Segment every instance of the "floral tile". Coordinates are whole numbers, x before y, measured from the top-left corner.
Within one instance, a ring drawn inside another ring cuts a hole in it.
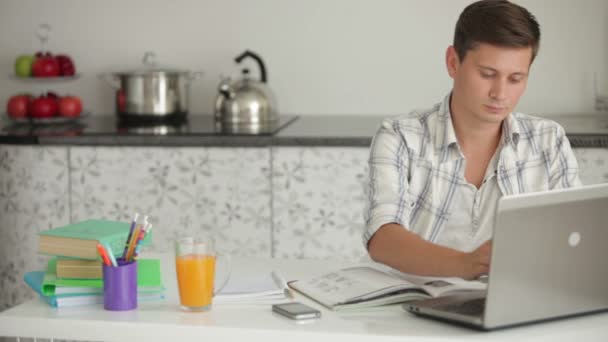
[[[219,250],[233,255],[270,257],[270,203],[269,150],[265,148],[157,148],[73,147],[70,158],[72,187],[72,222],[93,218],[130,221],[135,212],[148,214],[153,225],[153,239],[149,250],[160,251],[172,251],[172,242],[177,236],[207,233],[215,237]]]
[[[368,148],[277,147],[272,149],[273,217],[273,257],[278,258],[338,258],[350,260],[358,260],[365,258],[367,254],[363,247],[361,235],[364,224],[363,218],[364,196],[367,168]]]
[[[62,147],[13,146],[0,144],[0,289],[0,311],[35,296],[23,281],[24,272],[44,269],[48,258],[38,254],[38,232],[69,223],[69,188],[67,148]]]

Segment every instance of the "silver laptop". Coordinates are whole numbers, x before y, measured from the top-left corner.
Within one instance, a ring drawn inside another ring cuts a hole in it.
[[[403,304],[404,309],[415,314],[468,325],[486,330],[608,310],[608,183],[576,188],[507,196],[500,199],[494,225],[493,245],[487,291],[425,300]]]

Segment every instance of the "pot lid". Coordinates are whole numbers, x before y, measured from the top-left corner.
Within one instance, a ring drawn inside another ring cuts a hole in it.
[[[156,53],[149,51],[147,53],[146,51],[142,60],[143,68],[135,69],[127,71],[116,72],[115,74],[121,76],[123,75],[128,76],[139,75],[162,74],[174,75],[177,74],[179,75],[184,74],[188,74],[190,73],[186,70],[170,67],[159,65],[157,62]]]

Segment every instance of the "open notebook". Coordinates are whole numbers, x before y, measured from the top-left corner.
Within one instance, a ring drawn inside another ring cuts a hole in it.
[[[290,298],[290,290],[285,281],[278,272],[269,267],[267,263],[261,260],[250,259],[246,266],[241,263],[236,262],[232,264],[228,280],[226,283],[227,270],[226,263],[221,262],[216,266],[215,283],[215,288],[217,292],[213,299],[213,304],[271,304],[283,302]]]
[[[279,273],[261,265],[255,265],[247,268],[239,267],[232,270],[227,283],[214,297],[214,304],[230,303],[241,304],[269,304],[277,302],[282,302],[289,299],[289,290],[286,283],[282,278]],[[215,288],[219,289],[226,280],[225,272],[218,268],[218,273],[215,280]]]

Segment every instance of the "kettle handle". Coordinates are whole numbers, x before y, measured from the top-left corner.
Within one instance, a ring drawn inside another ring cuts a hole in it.
[[[254,59],[257,63],[259,67],[261,75],[261,82],[266,83],[267,83],[267,74],[264,62],[263,61],[260,56],[253,52],[249,50],[247,50],[235,58],[235,62],[237,63],[241,63],[243,59],[247,58],[245,57],[250,57]]]

